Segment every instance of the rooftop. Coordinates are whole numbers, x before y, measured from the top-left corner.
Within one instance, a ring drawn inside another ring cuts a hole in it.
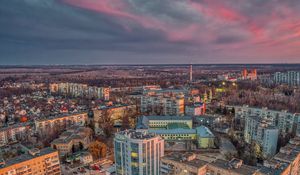
[[[87,112],[75,112],[77,113],[62,114],[60,114],[56,116],[50,116],[47,118],[39,118],[35,120],[40,122],[43,121],[44,121],[56,119],[67,117],[77,115],[86,114],[87,116]]]
[[[125,130],[117,133],[116,134],[115,138],[118,138],[123,136],[130,139],[151,139],[159,136],[155,136],[155,135],[150,133],[144,132],[133,130]]]
[[[197,134],[201,137],[214,137],[214,135],[207,127],[203,126],[200,126],[196,128]]]
[[[26,123],[19,123],[12,125],[0,128],[0,132],[3,131],[16,128],[22,127],[26,127],[31,125],[33,123],[29,122],[24,122]]]
[[[197,133],[196,129],[189,129],[177,128],[175,129],[149,129],[148,131],[149,133],[162,134],[195,134]]]
[[[28,154],[23,154],[17,157],[7,160],[6,159],[5,166],[1,167],[0,168],[0,169],[3,168],[16,164],[22,162],[24,162],[31,159],[45,155],[55,152],[57,151],[51,148],[52,147],[49,147],[39,150],[39,153],[34,155],[32,154],[26,153]]]
[[[224,160],[218,159],[213,162],[211,162],[209,166],[213,166],[223,169],[227,171],[229,170],[238,174],[247,175],[253,175],[258,169],[255,167],[253,167],[245,165],[241,165],[238,167],[237,168],[233,167],[232,166],[229,162]]]
[[[82,127],[74,127],[76,126],[69,128],[68,130],[64,132],[56,139],[51,142],[51,144],[57,144],[68,143],[72,141],[74,139],[83,139],[91,135],[92,131],[90,128]]]
[[[179,128],[186,129],[190,129],[188,125],[184,123],[170,123],[167,125],[167,129],[175,129]]]
[[[192,120],[192,117],[190,116],[142,116],[148,119],[149,120]]]

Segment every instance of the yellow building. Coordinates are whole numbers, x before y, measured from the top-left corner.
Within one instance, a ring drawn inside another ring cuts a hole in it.
[[[160,136],[165,140],[167,141],[171,141],[190,140],[195,140],[197,139],[197,135],[196,130],[192,129],[188,129],[179,128],[175,129],[164,129],[148,130],[149,133],[154,133]]]
[[[170,129],[152,129],[148,130],[149,133],[153,133],[158,135],[162,137],[164,140],[169,141],[176,141],[193,140],[197,141],[198,148],[214,148],[214,141],[215,137],[214,136],[210,131],[209,129],[203,126],[201,126],[194,129],[186,129],[182,128]]]
[[[40,149],[33,149],[28,152],[28,154],[22,154],[22,155],[6,161],[1,163],[0,168],[0,175],[46,175],[44,174],[51,175],[59,175],[61,174],[59,158],[58,153],[57,151],[51,148]]]
[[[214,139],[215,139],[214,135],[208,128],[204,126],[199,126],[201,127],[194,128],[196,129],[197,137],[198,147],[201,148],[210,148],[214,147]]]
[[[194,129],[192,123],[192,118],[187,116],[182,117],[178,116],[143,116],[139,118],[138,123],[136,128],[142,130],[146,130],[147,132],[156,134],[161,136],[164,140],[169,141],[197,141],[198,148],[215,148],[214,141],[215,137],[213,133],[205,126],[200,126]]]
[[[186,116],[148,116],[142,116],[139,120],[138,127],[145,127],[149,129],[162,129],[160,128],[168,129],[168,126],[170,126],[170,124],[183,124],[187,126],[188,126],[189,129],[191,129],[193,125],[192,122],[192,117]],[[145,126],[142,126],[143,125]]]

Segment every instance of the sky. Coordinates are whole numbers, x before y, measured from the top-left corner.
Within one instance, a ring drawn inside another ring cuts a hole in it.
[[[171,64],[192,63],[196,64],[223,63],[300,63],[300,0],[295,0],[0,0],[0,65],[61,64]]]

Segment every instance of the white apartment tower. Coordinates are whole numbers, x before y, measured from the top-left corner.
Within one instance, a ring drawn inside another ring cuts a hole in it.
[[[120,132],[115,135],[114,142],[114,149],[116,169],[116,174],[119,175],[160,175],[160,159],[164,154],[164,141],[161,137],[153,135],[148,133],[135,131],[136,130],[126,130]]]
[[[276,154],[277,144],[279,133],[279,129],[273,126],[271,121],[263,120],[258,117],[258,116],[251,116],[246,118],[245,122],[244,137],[245,141],[250,144],[254,143],[258,144],[261,148],[264,157],[271,157],[275,155]]]
[[[274,80],[275,84],[286,84],[290,86],[299,86],[300,84],[300,72],[293,71],[289,71],[287,72],[276,72],[274,75]]]

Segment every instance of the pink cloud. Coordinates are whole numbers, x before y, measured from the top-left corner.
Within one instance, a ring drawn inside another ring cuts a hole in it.
[[[287,43],[299,43],[294,39],[300,37],[300,23],[295,21],[299,19],[292,10],[286,7],[280,7],[279,12],[274,10],[271,16],[260,16],[260,18],[250,17],[240,12],[239,10],[225,4],[224,1],[214,0],[204,0],[202,3],[190,0],[187,0],[187,5],[192,7],[194,9],[202,16],[207,19],[207,23],[216,23],[215,27],[211,28],[204,26],[201,23],[193,22],[184,25],[179,22],[179,24],[167,22],[150,15],[137,13],[130,5],[127,1],[119,0],[65,0],[63,1],[71,5],[100,13],[116,18],[127,32],[132,32],[136,24],[146,29],[158,31],[166,39],[171,42],[178,42],[205,43],[209,44],[216,39],[219,32],[228,27],[229,32],[233,33],[236,31],[244,31],[252,35],[248,39],[248,40],[235,43],[226,44],[222,46],[213,46],[217,49],[229,49],[252,48],[257,48],[265,45],[266,49],[260,49],[266,52],[270,52],[269,46],[274,45],[281,45]],[[275,28],[269,27],[270,23],[275,23]],[[293,16],[294,21],[284,19]]]
[[[74,6],[82,8],[111,16],[118,18],[125,19],[136,22],[137,23],[145,28],[156,29],[164,29],[164,26],[158,21],[150,17],[146,17],[134,14],[130,12],[129,13],[129,8],[125,2],[120,0],[64,0],[64,2],[65,2],[73,6]],[[129,26],[124,26],[124,27],[127,31],[131,31]]]
[[[250,32],[250,33],[254,34],[255,37],[260,38],[264,34],[264,30],[255,23],[249,18],[243,15],[236,10],[232,8],[227,7],[226,5],[219,2],[215,0],[204,0],[205,4],[201,4],[197,2],[191,0],[187,2],[189,2],[193,8],[197,10],[198,12],[207,16],[215,18],[215,19],[227,22],[235,23],[239,24],[243,28]]]
[[[147,29],[155,30],[159,31],[171,42],[192,41],[190,40],[196,41],[200,36],[200,34],[202,38],[203,36],[207,37],[207,35],[202,35],[197,31],[201,28],[199,24],[191,24],[184,26],[172,25],[168,23],[155,18],[151,16],[147,16],[139,14],[135,14],[125,2],[120,0],[65,0],[63,1],[73,6],[82,8],[100,13],[117,18],[123,20],[125,19],[133,22]],[[131,32],[131,28],[130,24],[125,24],[123,23],[121,24],[126,31]]]

